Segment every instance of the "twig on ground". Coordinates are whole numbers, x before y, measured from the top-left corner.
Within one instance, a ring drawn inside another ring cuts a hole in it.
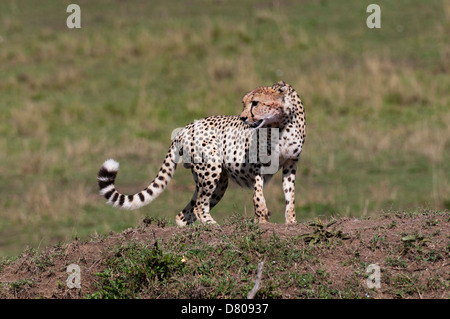
[[[259,289],[260,283],[261,285],[262,271],[264,263],[263,261],[259,263],[257,269],[257,273],[254,287],[252,289],[247,295],[247,299],[253,299]]]

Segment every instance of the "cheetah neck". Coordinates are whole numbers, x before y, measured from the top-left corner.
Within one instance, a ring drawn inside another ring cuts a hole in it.
[[[305,125],[305,114],[303,104],[299,96],[295,91],[291,90],[287,96],[285,100],[286,108],[286,115],[280,127],[281,131],[287,128],[292,128],[296,129],[301,132],[304,131]]]

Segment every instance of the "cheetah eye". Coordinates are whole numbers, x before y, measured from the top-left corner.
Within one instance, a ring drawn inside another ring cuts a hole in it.
[[[257,106],[259,102],[257,101],[252,101],[251,106],[253,107]]]

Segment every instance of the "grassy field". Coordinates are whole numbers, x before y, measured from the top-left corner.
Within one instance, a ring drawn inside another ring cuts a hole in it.
[[[82,29],[68,29],[66,7],[74,1],[8,1],[0,3],[0,255],[14,255],[28,247],[38,249],[58,242],[121,230],[137,225],[145,216],[162,217],[172,220],[191,198],[194,187],[189,171],[180,167],[165,192],[149,206],[138,211],[124,212],[107,206],[97,192],[96,173],[104,160],[111,157],[122,163],[116,186],[123,192],[133,193],[144,188],[156,174],[168,148],[172,130],[202,117],[218,114],[232,115],[241,112],[241,97],[253,88],[283,80],[291,84],[300,94],[307,113],[307,141],[302,154],[297,179],[296,209],[299,220],[331,216],[377,216],[383,211],[419,208],[450,209],[450,0],[380,1],[382,29],[368,29],[366,7],[371,1],[162,1],[75,1],[81,8]],[[231,187],[212,213],[219,222],[234,214],[251,217],[253,213],[251,191]],[[273,222],[282,223],[284,219],[284,199],[279,175],[264,190]]]

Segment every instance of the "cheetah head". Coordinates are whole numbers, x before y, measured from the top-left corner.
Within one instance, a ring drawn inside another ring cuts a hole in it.
[[[284,97],[289,89],[289,85],[281,81],[272,86],[264,87],[258,87],[245,95],[242,100],[244,107],[242,112],[240,115],[240,119],[250,126],[256,129],[269,126],[276,127],[281,123],[284,115]]]

